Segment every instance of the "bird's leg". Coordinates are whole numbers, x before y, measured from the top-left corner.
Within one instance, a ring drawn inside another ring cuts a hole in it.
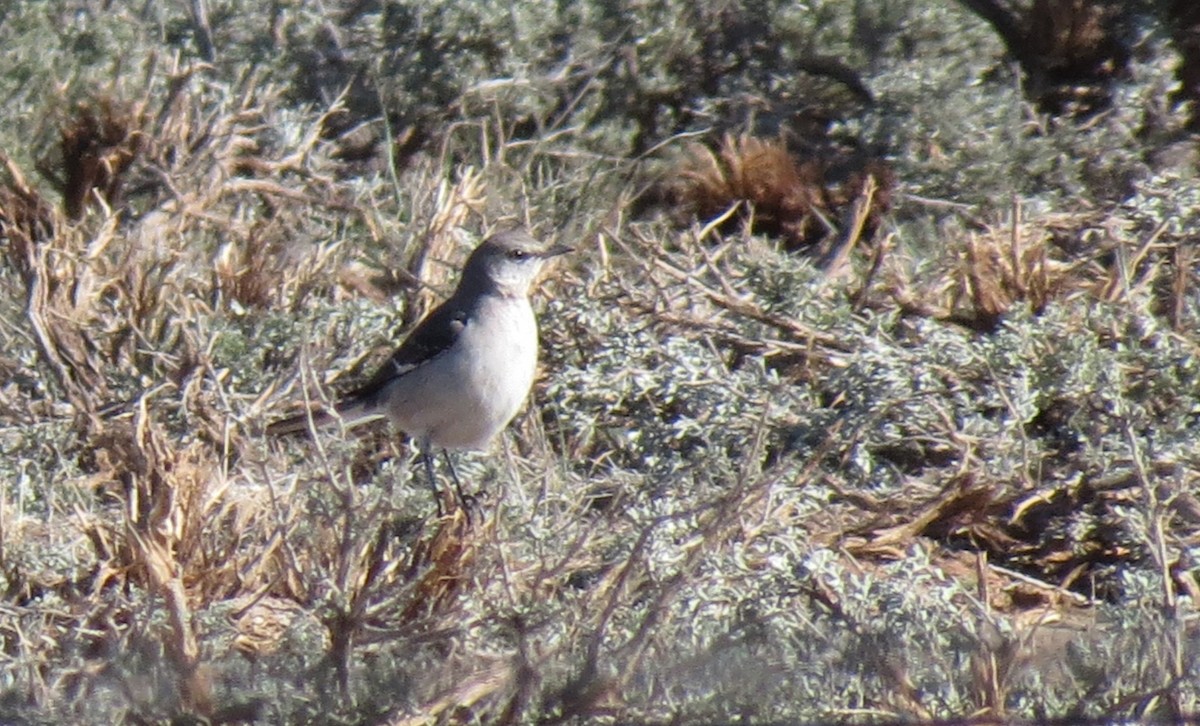
[[[441,493],[437,483],[434,468],[432,445],[428,440],[422,442],[421,447],[421,454],[429,485],[435,500],[438,516],[441,517],[443,513]]]
[[[448,450],[444,449],[442,451],[445,462],[450,472],[459,504],[463,509],[466,514],[468,524],[470,521],[470,508],[469,501],[462,489],[461,484],[454,467],[453,462]]]

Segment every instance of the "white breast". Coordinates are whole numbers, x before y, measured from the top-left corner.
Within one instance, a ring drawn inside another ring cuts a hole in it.
[[[537,355],[537,330],[535,316],[527,299],[486,296],[473,311],[452,349],[398,379],[388,400],[388,416],[396,427],[419,439],[426,439],[436,447],[455,449],[482,449],[511,421],[527,397],[535,375]]]

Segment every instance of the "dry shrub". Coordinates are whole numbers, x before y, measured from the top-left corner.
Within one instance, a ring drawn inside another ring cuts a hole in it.
[[[110,207],[119,200],[125,174],[143,149],[145,136],[140,129],[144,115],[137,104],[125,106],[107,97],[77,106],[73,117],[62,125],[59,164],[41,160],[38,170],[56,182],[63,193],[63,213],[28,183],[16,164],[5,158],[9,180],[0,186],[0,223],[7,261],[19,272],[26,289],[27,313],[41,358],[78,412],[93,412],[106,404],[109,394],[107,378],[102,372],[131,359],[137,337],[148,329],[144,324],[152,318],[163,318],[161,280],[139,285],[139,281],[154,277],[154,264],[137,242],[118,229],[119,219],[111,215],[91,226],[70,224],[81,217],[89,201]],[[112,310],[132,301],[129,317],[112,317]],[[131,352],[123,361],[121,351]]]
[[[229,599],[241,605],[230,621],[239,635],[232,647],[249,654],[265,653],[286,631],[292,618],[271,619],[273,613],[286,611],[286,606],[267,608],[267,604],[294,602],[307,594],[293,571],[299,565],[280,538],[270,498],[231,486],[212,447],[201,440],[182,445],[152,415],[145,397],[134,406],[134,413],[113,419],[94,419],[86,449],[95,459],[84,464],[96,471],[89,480],[101,497],[120,506],[121,518],[104,517],[89,520],[83,525],[99,562],[91,599],[79,604],[106,618],[136,606],[130,601],[98,596],[103,592],[148,591],[162,600],[167,617],[167,625],[140,624],[166,654],[174,707],[182,712],[203,716],[216,714],[210,670],[200,647],[201,628],[194,622],[195,614]],[[120,631],[102,629],[95,636],[99,650],[112,651],[127,647],[115,641],[125,637]],[[152,712],[161,706],[161,693],[142,705]],[[123,615],[138,628],[141,619],[131,612]]]
[[[465,227],[470,217],[486,206],[486,191],[481,173],[472,167],[466,167],[455,181],[441,180],[429,201],[429,221],[415,244],[410,247],[406,258],[382,269],[355,261],[343,266],[338,273],[338,283],[352,292],[384,303],[401,294],[407,294],[403,320],[409,327],[422,319],[453,287],[465,253],[456,231]]]
[[[986,715],[1003,717],[1016,674],[1027,668],[1039,673],[1070,672],[1062,652],[1066,642],[1075,642],[1094,625],[1096,603],[1112,596],[1123,585],[1117,573],[1148,558],[1148,550],[1122,532],[1121,521],[1143,496],[1144,482],[1135,471],[1096,471],[1069,482],[1031,490],[986,475],[979,469],[949,477],[942,485],[914,498],[911,491],[878,500],[862,492],[846,492],[869,516],[847,529],[840,523],[827,533],[815,532],[810,540],[838,546],[856,571],[883,577],[882,564],[911,558],[914,549],[929,552],[942,576],[973,588],[982,607],[984,646],[972,657],[971,674],[978,701],[986,706]],[[1177,496],[1170,500],[1168,516],[1195,523],[1197,504],[1183,466],[1164,462],[1155,465],[1153,475],[1167,481],[1179,476]],[[1168,588],[1191,595],[1199,590],[1185,555],[1179,554],[1167,566]],[[819,596],[835,609],[841,607],[836,595],[822,589]],[[942,587],[936,578],[915,583],[917,588]]]
[[[343,489],[344,519],[338,522],[322,521],[314,527],[317,540],[326,540],[326,547],[304,547],[310,559],[302,569],[293,564],[295,577],[308,584],[310,591],[324,591],[332,585],[331,597],[325,600],[326,661],[332,668],[343,698],[352,692],[351,667],[356,651],[371,631],[401,632],[416,625],[431,630],[455,628],[461,611],[460,592],[473,583],[470,573],[483,527],[473,527],[461,508],[434,523],[414,529],[411,522],[384,515],[377,507],[368,513],[351,490]],[[336,532],[336,527],[347,527],[347,532]]]
[[[402,612],[402,622],[413,621],[429,614],[446,611],[465,583],[467,570],[475,558],[476,540],[465,512],[456,509],[450,518],[439,526],[430,538],[418,544],[409,560],[408,579],[415,581],[416,585],[413,595]]]
[[[317,123],[299,148],[273,159],[259,145],[264,111],[255,97],[235,99],[233,112],[214,117],[204,98],[185,93],[195,69],[185,69],[170,76],[171,93],[155,113],[147,113],[144,103],[122,103],[109,96],[79,105],[61,130],[61,156],[55,164],[43,159],[38,168],[63,189],[65,214],[56,212],[9,161],[9,182],[0,186],[0,222],[10,263],[21,272],[28,291],[29,315],[42,357],[77,410],[91,413],[112,402],[105,371],[137,372],[148,378],[184,382],[204,363],[207,341],[199,339],[192,323],[211,314],[210,304],[235,302],[245,308],[299,301],[316,285],[327,284],[337,244],[298,250],[293,235],[299,216],[320,209],[346,210],[338,194],[325,193],[332,181],[309,170],[307,159],[318,139]],[[162,181],[146,188],[146,211],[133,222],[117,213],[71,225],[93,201],[110,210],[119,200],[128,171],[141,155],[149,156]],[[266,214],[246,214],[248,205],[262,208]],[[293,174],[303,183],[284,183]]]
[[[1087,117],[1112,105],[1111,82],[1127,69],[1132,53],[1126,35],[1130,11],[1124,4],[1110,0],[1035,0],[1027,9],[1019,10],[996,0],[961,0],[965,5],[990,23],[1005,43],[1009,54],[1016,59],[1024,72],[1023,85],[1026,96],[1044,112],[1057,116]]]
[[[990,226],[948,246],[946,259],[935,279],[916,290],[902,274],[892,275],[890,294],[905,312],[958,324],[982,333],[994,332],[1011,311],[1021,306],[1037,316],[1051,303],[1082,294],[1109,303],[1136,299],[1151,300],[1151,309],[1176,330],[1188,328],[1187,302],[1198,284],[1191,240],[1185,235],[1167,235],[1165,224],[1136,240],[1132,230],[1120,228],[1102,213],[1057,214],[1023,221],[1019,204],[1014,207],[1008,226]]]
[[[1078,538],[1063,538],[1059,533],[1066,531],[1069,519],[1084,510],[1099,519],[1117,521],[1119,510],[1137,496],[1139,483],[1134,476],[1095,476],[1053,489],[1030,492],[1003,481],[972,473],[950,478],[936,493],[921,501],[881,501],[859,500],[873,516],[854,528],[837,534],[843,544],[854,556],[902,559],[915,538],[926,538],[953,551],[965,548],[985,554],[991,562],[1030,575],[1024,583],[1034,588],[1023,592],[1007,587],[991,593],[989,605],[1004,613],[1017,613],[1030,609],[1076,604],[1077,597],[1069,595],[1074,585],[1084,597],[1106,579],[1094,573],[1113,561],[1136,558],[1118,538],[1120,528],[1097,526]]]
[[[429,260],[452,260],[454,249],[458,244],[452,232],[466,222],[470,214],[484,206],[486,192],[482,175],[475,169],[468,167],[453,184],[443,180],[439,185],[433,203],[433,213],[423,244],[419,245],[413,261],[409,268],[413,277],[424,281],[406,311],[406,323],[414,324],[423,317],[452,286],[461,263],[450,265],[429,265]]]
[[[339,206],[338,197],[319,191],[329,181],[308,172],[297,185],[283,175],[305,170],[310,145],[280,159],[257,158],[261,116],[252,105],[214,118],[210,100],[182,92],[189,75],[174,76],[176,91],[154,115],[109,99],[81,105],[61,130],[61,158],[38,165],[63,191],[63,209],[49,203],[6,158],[7,178],[0,185],[0,229],[7,263],[19,272],[29,329],[42,365],[74,409],[80,466],[108,509],[82,524],[98,565],[80,581],[61,584],[88,632],[78,637],[98,652],[128,652],[131,637],[168,655],[170,668],[164,671],[179,710],[201,715],[214,714],[210,684],[191,613],[229,599],[266,596],[294,600],[310,596],[307,577],[295,574],[303,560],[287,557],[269,495],[255,496],[227,488],[226,465],[242,452],[221,372],[213,370],[211,330],[198,322],[214,318],[212,303],[226,298],[251,307],[302,296],[312,280],[327,278],[336,244],[305,254],[287,243],[299,215]],[[148,188],[144,212],[135,218],[115,213],[129,171],[142,154],[151,155],[163,184]],[[164,603],[168,623],[160,628],[138,614],[135,592],[150,592]],[[104,688],[105,679],[123,676],[100,667],[78,674],[73,689]],[[133,392],[133,403],[118,401],[139,384],[151,392]],[[181,442],[178,416],[185,420],[189,435]],[[107,627],[114,616],[133,626]],[[155,712],[154,696],[147,695],[146,712]],[[39,584],[26,580],[17,586],[33,591]],[[245,213],[251,204],[268,214]],[[216,254],[218,238],[230,247]],[[93,203],[105,214],[86,214]]]
[[[124,546],[104,548],[120,560],[119,565],[133,581],[150,586],[178,577],[194,595],[205,601],[245,586],[245,574],[239,574],[236,553],[212,548],[222,546],[220,541],[205,537],[209,524],[220,524],[227,528],[221,536],[238,539],[264,506],[245,496],[233,497],[219,485],[219,468],[211,447],[196,441],[182,448],[155,422],[148,419],[144,407],[129,422],[128,417],[105,423],[90,440],[97,471],[91,478],[98,488],[125,508],[125,520],[121,530],[112,533]]]
[[[0,240],[4,242],[6,256],[10,264],[26,278],[29,273],[29,265],[36,245],[54,236],[56,219],[53,206],[35,189],[26,182],[20,168],[6,156],[0,153],[0,160],[4,164],[8,177],[0,186]]]
[[[1041,55],[1047,68],[1075,74],[1096,70],[1112,62],[1108,45],[1113,42],[1111,25],[1113,14],[1111,8],[1094,0],[1035,0],[1024,19],[1026,35],[1036,52]]]
[[[6,158],[7,179],[0,187],[0,226],[7,263],[22,273],[14,297],[28,297],[28,321],[42,367],[52,373],[50,397],[68,399],[76,413],[66,445],[99,503],[82,524],[87,573],[45,584],[21,573],[12,586],[31,594],[60,589],[73,607],[71,626],[89,652],[102,653],[70,676],[68,691],[83,698],[116,682],[129,689],[132,712],[219,715],[200,639],[214,634],[192,620],[232,605],[233,648],[254,658],[288,639],[310,645],[294,621],[311,625],[318,611],[329,637],[322,646],[348,693],[350,669],[376,627],[420,628],[433,620],[451,628],[464,589],[472,586],[478,533],[457,516],[422,527],[398,521],[389,502],[360,507],[364,498],[329,469],[303,497],[270,477],[246,474],[248,465],[274,470],[238,435],[253,396],[221,359],[222,305],[256,308],[302,304],[315,288],[337,285],[346,229],[361,220],[377,241],[392,233],[329,177],[328,148],[320,148],[320,122],[282,152],[269,146],[270,92],[248,81],[242,97],[212,99],[210,88],[187,93],[191,70],[172,72],[169,97],[150,110],[109,99],[79,106],[60,131],[61,156],[40,166],[63,189],[63,206],[49,203]],[[423,280],[449,281],[459,251],[454,231],[483,204],[482,175],[468,173],[430,193],[428,224],[410,262]],[[155,657],[166,652],[169,667],[128,675],[113,654]],[[141,157],[159,175],[155,184],[135,187],[126,179]],[[322,518],[323,506],[349,499],[345,518]],[[138,202],[138,215],[119,213],[122,188]],[[165,681],[164,687],[138,690],[137,680]],[[326,242],[317,236],[332,229],[342,236]]]
[[[261,230],[255,229],[243,240],[228,242],[222,246],[214,261],[215,286],[222,294],[223,298],[234,301],[245,308],[266,308],[274,303],[284,277],[279,263],[287,256],[280,253],[278,239],[264,241]]]
[[[121,574],[126,584],[138,585],[164,599],[170,628],[159,636],[174,670],[180,703],[190,712],[206,714],[212,711],[211,685],[200,660],[200,651],[193,623],[188,584],[214,575],[203,555],[203,535],[212,493],[209,489],[214,480],[217,469],[210,453],[199,443],[178,451],[146,412],[144,399],[131,423],[109,425],[97,433],[93,443],[99,471],[95,480],[109,483],[124,511],[122,524],[102,523],[90,535],[106,570]]]
[[[63,206],[68,219],[78,221],[89,204],[102,203],[110,209],[119,204],[126,173],[143,152],[147,138],[143,131],[146,119],[143,104],[121,102],[105,95],[92,101],[77,104],[69,117],[59,126],[61,175],[43,160],[38,166],[56,183],[63,195]]]
[[[1065,290],[1065,276],[1062,267],[1051,265],[1047,257],[1046,238],[1030,240],[1017,237],[1006,240],[994,234],[971,235],[964,246],[949,304],[950,310],[961,310],[965,307],[971,311],[958,320],[978,330],[993,331],[1006,313],[1018,302],[1026,303],[1031,311],[1038,315],[1055,295]]]
[[[4,225],[7,259],[20,272],[26,291],[26,312],[38,350],[53,378],[79,413],[95,412],[111,402],[109,373],[132,365],[149,374],[158,375],[162,360],[153,351],[171,350],[185,369],[196,360],[199,341],[181,333],[196,300],[177,294],[184,292],[178,255],[164,255],[154,248],[154,229],[146,228],[132,234],[119,228],[119,218],[112,216],[91,227],[71,224],[36,193],[16,181],[0,190],[4,202],[22,201],[4,208],[4,215],[17,223]]]
[[[893,174],[883,161],[845,152],[835,152],[798,158],[781,142],[746,136],[726,136],[716,151],[700,144],[691,145],[686,159],[676,169],[675,180],[667,183],[666,198],[681,211],[705,222],[722,218],[736,207],[738,212],[723,220],[723,227],[736,222],[749,223],[752,232],[780,238],[788,251],[805,251],[818,256],[827,256],[839,236],[855,228],[852,220],[855,203],[866,205],[859,231],[863,239],[870,239],[890,205]]]
[[[25,248],[26,259],[18,268],[23,270],[27,294],[27,314],[40,355],[58,385],[79,413],[95,411],[106,399],[108,392],[102,356],[86,327],[93,318],[97,299],[93,294],[96,280],[88,268],[87,253],[106,246],[115,231],[110,225],[88,244],[77,231],[68,229],[66,224],[56,224],[59,233],[45,243]]]
[[[959,244],[948,249],[950,262],[937,280],[918,293],[913,292],[906,281],[895,281],[891,293],[901,308],[911,313],[955,323],[980,332],[994,332],[1014,306],[1022,305],[1037,315],[1052,301],[1076,294],[1096,293],[1098,287],[1113,274],[1096,258],[1107,255],[1107,250],[1099,250],[1091,246],[1069,253],[1063,247],[1062,236],[1069,230],[1076,231],[1089,225],[1090,217],[1065,215],[1028,224],[1021,222],[1018,209],[1014,211],[1016,221],[1009,228],[991,227],[980,233],[971,233]]]
[[[1200,131],[1200,5],[1192,0],[1171,0],[1166,11],[1175,46],[1181,57],[1174,73],[1180,85],[1172,94],[1173,103],[1191,103],[1188,126],[1191,130]]]

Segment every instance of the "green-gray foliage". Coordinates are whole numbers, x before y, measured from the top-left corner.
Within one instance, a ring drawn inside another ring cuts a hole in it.
[[[157,138],[115,219],[95,210],[70,230],[86,241],[117,231],[83,268],[110,283],[87,318],[59,320],[97,350],[113,410],[76,411],[40,350],[18,259],[0,268],[1,577],[0,721],[39,723],[170,719],[184,710],[164,598],[130,554],[134,492],[154,479],[131,461],[107,461],[104,432],[168,452],[155,464],[172,475],[196,463],[206,487],[183,584],[215,708],[245,707],[267,723],[384,723],[410,716],[450,722],[593,720],[698,722],[964,718],[983,711],[1000,718],[1172,718],[1197,711],[1200,668],[1194,613],[1200,388],[1195,240],[1200,231],[1200,187],[1163,101],[1171,52],[1154,36],[1107,114],[1079,125],[1034,114],[987,26],[953,2],[716,2],[209,2],[216,57],[202,65],[187,4],[12,1],[0,9],[0,148],[52,202],[54,186],[33,171],[39,159],[55,159],[57,124],[75,103],[102,96],[145,101]],[[261,425],[289,404],[343,387],[409,323],[418,286],[395,273],[435,250],[418,272],[442,291],[474,234],[511,217],[579,249],[544,285],[542,376],[526,411],[491,452],[459,456],[456,469],[480,506],[449,596],[438,602],[426,582],[434,510],[416,456],[396,440],[326,431],[315,441],[266,441]],[[874,248],[855,253],[841,278],[761,237],[678,227],[632,203],[694,133],[774,132],[800,115],[835,108],[830,135],[882,151],[900,179],[883,266],[868,275]],[[1040,308],[1020,298],[988,333],[898,303],[901,290],[934,290],[963,265],[965,241],[1005,236],[1010,224],[1078,274]],[[291,614],[273,650],[239,651],[235,619],[268,599]],[[113,290],[140,273],[152,280],[154,333]],[[874,102],[808,69],[815,57],[834,57],[862,79]],[[338,136],[360,126],[379,137],[369,160],[341,159]],[[260,263],[262,298],[241,300],[220,274]],[[166,133],[158,120],[179,118],[166,99],[176,82],[191,126]],[[385,151],[412,128],[427,142],[407,157]],[[340,660],[333,638],[353,634]]]

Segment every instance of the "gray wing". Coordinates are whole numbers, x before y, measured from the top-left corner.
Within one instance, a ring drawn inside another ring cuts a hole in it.
[[[423,319],[404,341],[385,364],[381,366],[363,386],[343,396],[335,407],[339,414],[347,414],[358,408],[368,411],[382,403],[377,399],[388,384],[424,363],[435,358],[454,345],[468,324],[470,311],[448,300]],[[332,422],[335,416],[325,411],[314,411],[291,416],[268,425],[265,432],[270,436],[279,436],[309,431],[312,426],[323,426]]]
[[[454,345],[467,326],[469,317],[467,310],[455,305],[443,304],[422,320],[387,361],[379,368],[363,386],[347,394],[339,404],[338,409],[368,402],[391,382],[439,355]]]

